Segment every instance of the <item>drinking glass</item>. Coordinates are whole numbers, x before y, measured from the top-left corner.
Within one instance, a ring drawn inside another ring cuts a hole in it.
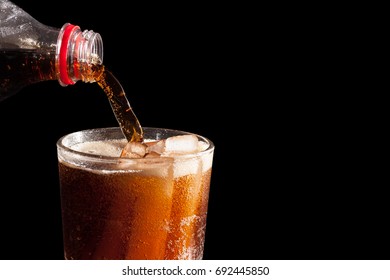
[[[175,153],[163,156],[149,156],[142,158],[120,158],[120,152],[127,142],[118,126],[78,131],[61,137],[57,142],[64,250],[64,259],[121,259],[156,260],[163,259],[174,260],[203,258],[208,203],[214,148],[213,142],[202,136],[179,130],[147,127],[143,128],[146,144],[181,135],[195,135],[198,140],[198,147],[195,152],[185,153]]]

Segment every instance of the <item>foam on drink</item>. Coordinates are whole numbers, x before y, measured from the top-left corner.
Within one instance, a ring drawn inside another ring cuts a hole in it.
[[[98,155],[110,157],[119,157],[123,148],[127,141],[125,139],[121,140],[99,141],[93,141],[78,143],[70,147],[73,149],[79,152]]]

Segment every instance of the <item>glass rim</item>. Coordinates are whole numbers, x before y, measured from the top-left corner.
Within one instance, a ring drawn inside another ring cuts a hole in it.
[[[69,153],[80,156],[100,161],[111,162],[125,161],[132,162],[141,162],[145,161],[150,162],[159,162],[172,159],[186,159],[191,158],[200,157],[211,152],[215,149],[214,143],[208,138],[198,134],[182,130],[176,129],[157,127],[143,127],[144,131],[160,130],[168,132],[173,132],[180,133],[179,135],[187,134],[191,135],[195,135],[199,140],[204,142],[209,145],[203,150],[196,152],[185,154],[175,154],[171,156],[154,157],[142,158],[134,158],[118,157],[95,154],[88,153],[75,150],[68,146],[63,143],[66,138],[78,135],[76,134],[85,135],[86,133],[91,134],[97,134],[95,133],[110,131],[115,132],[119,132],[123,135],[120,127],[101,127],[99,128],[95,128],[80,130],[68,133],[59,138],[56,143],[57,148],[64,150],[65,153]],[[159,140],[158,138],[153,140]],[[125,136],[122,137],[125,139]]]

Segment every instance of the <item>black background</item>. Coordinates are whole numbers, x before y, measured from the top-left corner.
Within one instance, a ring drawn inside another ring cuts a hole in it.
[[[190,3],[174,5],[146,3],[142,5],[114,0],[102,4],[92,1],[57,2],[44,0],[15,2],[43,24],[59,28],[66,22],[100,33],[104,43],[104,64],[120,81],[137,116],[143,126],[165,127],[198,133],[211,139],[216,146],[213,168],[204,259],[370,259],[387,258],[385,253],[390,248],[385,216],[387,205],[379,178],[381,172],[366,161],[368,152],[356,128],[367,124],[356,114],[353,101],[342,94],[334,96],[331,74],[327,81],[312,73],[323,58],[315,53],[303,62],[298,34],[286,26],[279,28],[277,20],[257,21],[257,17],[245,16],[246,11],[233,6]],[[62,87],[55,81],[47,81],[27,87],[0,104],[1,146],[0,221],[0,259],[63,259],[60,204],[56,151],[56,140],[64,134],[84,129],[117,125],[106,97],[97,85],[79,82],[72,86]],[[311,52],[306,44],[303,51]]]

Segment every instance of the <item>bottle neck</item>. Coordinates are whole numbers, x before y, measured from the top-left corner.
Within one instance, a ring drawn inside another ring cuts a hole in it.
[[[94,82],[97,68],[95,67],[103,64],[103,44],[101,36],[95,32],[86,30],[82,32],[79,27],[68,23],[66,23],[60,30],[57,42],[56,55],[56,73],[59,83],[63,86],[71,85],[80,80],[84,82]]]

